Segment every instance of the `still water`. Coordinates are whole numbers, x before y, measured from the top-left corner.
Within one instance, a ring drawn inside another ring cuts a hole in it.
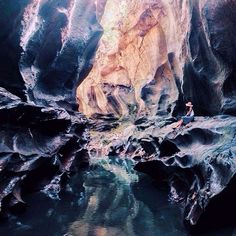
[[[181,222],[180,213],[180,209],[169,202],[167,193],[165,189],[157,188],[150,178],[133,170],[132,162],[118,158],[108,159],[95,159],[90,167],[73,177],[67,187],[65,192],[60,196],[60,200],[53,200],[41,193],[37,193],[30,196],[25,199],[29,206],[25,213],[21,214],[20,217],[12,216],[9,221],[0,225],[0,235],[21,236],[64,236],[121,236],[125,235],[132,236],[172,236],[187,235]]]

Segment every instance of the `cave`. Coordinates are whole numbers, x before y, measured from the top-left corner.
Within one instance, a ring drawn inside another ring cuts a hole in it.
[[[157,235],[234,235],[236,223],[233,214],[235,210],[236,142],[236,89],[235,26],[236,4],[234,0],[178,0],[174,1],[156,0],[24,0],[0,0],[1,15],[0,20],[0,136],[0,235],[66,235],[70,236]]]

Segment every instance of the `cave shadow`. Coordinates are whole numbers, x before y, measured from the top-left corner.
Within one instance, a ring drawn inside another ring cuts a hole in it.
[[[188,236],[231,236],[235,234],[236,224],[235,211],[236,213],[236,176],[235,174],[226,188],[218,195],[211,199],[209,204],[199,219],[198,224],[194,226],[190,226],[189,223],[185,222],[183,217],[184,211],[182,203],[181,205],[172,204],[172,207],[179,207],[178,216],[182,222]],[[157,200],[161,195],[161,199],[164,196],[166,203],[169,198],[168,194],[169,190],[168,184],[164,180],[168,178],[169,174],[163,171],[161,163],[153,162],[143,166],[137,165],[135,169],[144,173],[147,173],[147,168],[151,174],[152,179],[152,183],[144,184],[141,182],[137,185],[133,187],[133,191],[136,198],[144,202],[149,205],[149,207],[152,211],[156,211],[156,204],[150,204],[150,197],[144,195],[143,192],[149,192],[148,188],[156,187],[158,190]],[[146,185],[146,190],[141,186]],[[163,200],[162,204],[165,205],[166,204]]]

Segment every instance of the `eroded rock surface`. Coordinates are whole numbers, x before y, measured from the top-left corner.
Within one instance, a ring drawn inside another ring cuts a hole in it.
[[[152,175],[159,180],[167,180],[170,186],[170,198],[175,201],[184,203],[184,218],[189,224],[193,225],[197,223],[201,215],[209,203],[210,199],[222,192],[236,173],[236,163],[235,159],[236,155],[235,144],[236,140],[235,137],[236,121],[234,117],[221,116],[212,118],[199,118],[188,128],[184,128],[179,131],[169,131],[168,126],[160,129],[155,128],[150,132],[146,130],[145,135],[138,141],[147,156],[153,155],[154,159],[150,162],[140,162],[136,168]],[[155,156],[155,146],[158,150]]]
[[[28,101],[41,105],[65,106],[68,109],[76,109],[76,89],[78,85],[91,68],[92,64],[92,59],[96,50],[97,45],[102,33],[102,29],[97,20],[97,15],[101,14],[103,4],[99,4],[96,9],[95,1],[75,0],[49,1],[29,0],[21,2],[14,0],[6,2],[1,0],[0,2],[3,13],[0,18],[0,23],[2,30],[0,34],[0,47],[1,51],[0,62],[1,69],[0,74],[0,86]]]
[[[90,155],[98,156],[102,155],[126,157],[132,158],[137,164],[135,168],[140,171],[150,175],[159,182],[167,182],[170,188],[170,199],[175,202],[184,206],[184,220],[191,225],[195,225],[198,221],[211,199],[222,192],[236,173],[236,148],[235,150],[236,139],[235,135],[236,129],[236,121],[235,117],[227,116],[217,116],[213,118],[197,117],[196,120],[187,127],[183,127],[178,130],[172,130],[173,120],[147,120],[143,119],[136,122],[136,125],[128,122],[122,124],[119,128],[98,133],[91,132]]]
[[[174,1],[156,0],[75,0],[49,1],[31,0],[23,1],[11,0],[7,2],[0,0],[0,6],[3,10],[0,19],[0,110],[1,139],[0,144],[0,200],[3,211],[7,206],[22,205],[21,191],[25,192],[40,188],[53,198],[57,198],[63,181],[72,170],[87,161],[87,149],[91,157],[113,155],[128,156],[137,162],[137,169],[151,175],[158,180],[169,183],[171,200],[184,204],[184,219],[191,224],[196,224],[210,200],[221,193],[235,174],[235,117],[227,115],[235,115],[236,103],[235,69],[236,65],[235,36],[236,4],[234,0],[178,0]],[[190,127],[174,132],[169,125],[176,120],[171,116],[182,113],[185,100],[192,100],[196,115],[211,116],[198,118]],[[93,119],[90,145],[86,146],[88,138],[86,131],[87,120],[77,111],[76,98],[81,112]]]
[[[70,113],[63,109],[37,106],[32,105],[22,102],[19,98],[3,89],[0,90],[1,101],[0,108],[0,133],[1,137],[0,146],[0,173],[1,177],[0,186],[0,203],[2,212],[10,206],[14,207],[20,204],[25,204],[21,196],[21,192],[28,193],[37,190],[42,190],[53,198],[58,198],[62,182],[66,180],[71,172],[79,169],[83,165],[88,163],[88,156],[85,148],[88,138],[86,134],[87,121],[80,113]]]
[[[0,201],[1,207],[0,212],[4,212],[10,207],[25,205],[21,195],[36,190],[41,190],[53,198],[59,198],[59,193],[63,182],[69,177],[70,173],[76,170],[82,165],[88,163],[88,156],[85,147],[89,138],[86,131],[88,122],[84,116],[77,111],[75,91],[78,85],[86,73],[90,70],[93,56],[96,50],[97,44],[102,32],[96,17],[102,13],[104,3],[96,7],[95,1],[74,0],[52,1],[44,1],[34,0],[20,1],[13,0],[9,1],[0,1],[1,12],[0,23],[2,29],[0,33],[0,124],[1,128],[0,155]]]
[[[182,47],[188,31],[189,23],[187,18],[189,6],[187,1],[183,1],[181,9],[177,6],[177,2],[171,4],[167,1],[107,1],[101,23],[104,29],[104,33],[101,39],[95,60],[94,66],[92,70],[77,90],[77,96],[79,104],[79,110],[89,116],[98,113],[107,114],[111,113],[117,116],[125,116],[145,112],[150,115],[155,115],[158,111],[165,114],[173,111],[174,105],[178,98],[177,77],[184,77],[181,70],[182,60]],[[177,64],[174,61],[174,57],[178,58]],[[172,70],[175,70],[177,76],[174,76]]]
[[[151,175],[161,181],[165,180],[169,183],[171,199],[184,205],[184,220],[191,225],[196,224],[204,211],[210,200],[223,191],[235,174],[235,94],[235,26],[236,4],[234,0],[216,1],[195,0],[179,1],[121,1],[117,5],[108,0],[101,21],[104,31],[95,58],[94,67],[76,91],[80,110],[86,115],[95,119],[96,128],[91,133],[92,138],[89,147],[90,156],[109,155],[129,156],[138,162],[137,169]],[[184,101],[192,101],[196,116],[211,116],[200,118],[189,128],[174,132],[169,125],[175,121],[172,117],[184,112]],[[109,14],[117,16],[112,19]]]
[[[176,114],[183,105],[183,100],[191,100],[195,106],[196,111],[202,115],[213,115],[221,113],[235,114],[235,36],[235,1],[231,0],[224,1],[218,0],[206,1],[202,0],[168,1],[161,0],[149,1],[121,1],[109,0],[106,5],[101,21],[104,30],[95,59],[94,67],[82,84],[78,87],[77,94],[79,110],[88,116],[98,113],[107,114],[112,113],[118,117],[125,116],[139,116],[143,114],[152,115],[165,115]]]

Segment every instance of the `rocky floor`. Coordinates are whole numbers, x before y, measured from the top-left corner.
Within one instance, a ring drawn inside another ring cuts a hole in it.
[[[104,127],[104,132],[98,131],[91,131],[91,141],[88,147],[90,154],[94,156],[109,155],[132,158],[136,163],[136,169],[150,175],[158,181],[166,181],[170,188],[170,200],[180,203],[184,210],[184,221],[189,225],[196,225],[199,219],[204,212],[210,201],[222,192],[227,186],[236,173],[236,151],[235,147],[236,141],[236,122],[235,117],[227,116],[217,116],[215,117],[198,117],[189,125],[175,130],[172,128],[174,119],[168,119],[164,120],[158,119],[148,120],[144,118],[139,120],[134,123],[127,122],[123,122],[116,129],[112,124],[109,131],[107,122],[100,122],[100,127]]]
[[[196,117],[195,121],[187,126],[174,130],[173,125],[176,120],[172,118],[167,119],[159,118],[148,119],[144,117],[134,121],[130,120],[119,120],[112,116],[98,116],[93,120],[88,121],[79,113],[66,110],[62,108],[50,108],[22,102],[18,97],[1,88],[0,119],[1,132],[0,153],[0,199],[2,216],[7,216],[8,209],[15,210],[23,209],[26,204],[22,198],[26,194],[33,191],[43,191],[50,197],[54,199],[58,198],[64,182],[75,171],[88,162],[89,157],[95,157],[117,156],[133,160],[136,164],[135,169],[151,176],[158,182],[166,182],[169,187],[169,196],[172,201],[180,204],[183,208],[183,220],[189,225],[196,225],[206,213],[205,209],[220,196],[234,187],[236,168],[236,134],[236,117],[223,115],[212,117]]]

